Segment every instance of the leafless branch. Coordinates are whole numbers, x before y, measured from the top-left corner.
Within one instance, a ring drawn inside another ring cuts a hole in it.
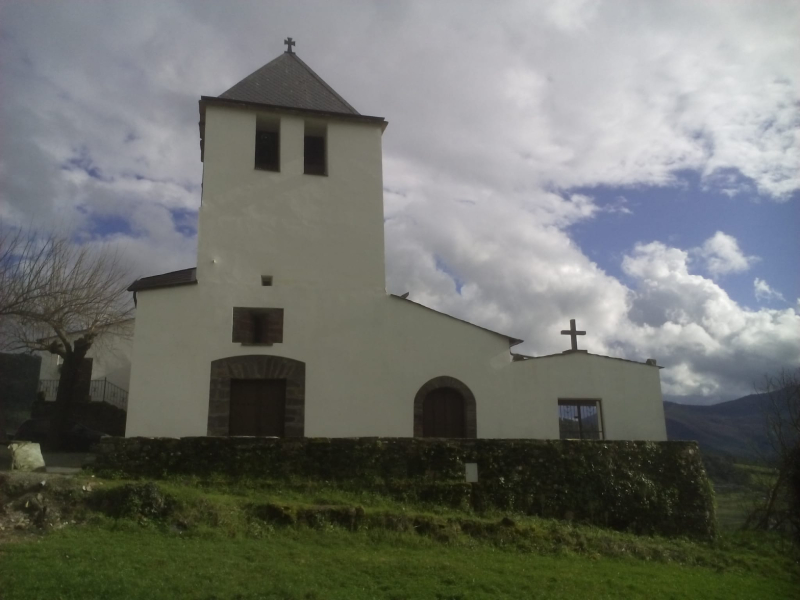
[[[763,499],[750,513],[746,526],[762,529],[782,529],[788,526],[793,529],[796,537],[800,535],[800,515],[795,514],[791,507],[792,483],[798,469],[797,461],[800,460],[800,367],[793,370],[782,370],[775,375],[767,375],[759,389],[766,397],[763,410],[765,432],[769,443],[770,453],[762,456],[763,462],[776,466],[775,478],[769,478],[764,482]]]
[[[12,350],[46,351],[64,356],[72,351],[72,339],[77,333],[90,343],[101,333],[114,330],[114,326],[132,317],[133,306],[125,290],[130,278],[122,267],[118,255],[110,250],[96,250],[84,245],[79,245],[61,236],[12,228],[0,224],[0,345]]]

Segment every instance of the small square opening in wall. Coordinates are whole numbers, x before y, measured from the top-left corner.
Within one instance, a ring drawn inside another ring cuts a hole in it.
[[[270,275],[262,275],[261,278],[261,285],[264,286],[272,286],[273,284],[273,277]]]

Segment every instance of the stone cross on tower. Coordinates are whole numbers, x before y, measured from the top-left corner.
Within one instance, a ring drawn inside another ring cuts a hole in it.
[[[294,53],[291,47],[296,45],[295,41],[290,37],[286,38],[283,43],[287,45],[287,49],[285,52],[290,54],[294,54]]]
[[[576,320],[571,318],[570,323],[570,329],[561,331],[562,335],[571,335],[571,351],[578,351],[577,342],[577,335],[586,335],[586,331],[576,331]]]

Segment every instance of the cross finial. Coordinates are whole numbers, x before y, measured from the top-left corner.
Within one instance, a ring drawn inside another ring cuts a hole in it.
[[[293,54],[292,46],[295,46],[296,44],[291,37],[289,37],[283,41],[285,45],[286,43],[287,47],[286,53]]]
[[[571,347],[572,351],[578,351],[577,342],[577,335],[586,335],[586,331],[576,331],[576,320],[571,318],[570,323],[570,329],[561,331],[562,335],[571,335]]]

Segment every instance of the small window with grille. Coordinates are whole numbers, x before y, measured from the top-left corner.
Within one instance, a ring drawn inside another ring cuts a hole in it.
[[[559,416],[559,427],[560,439],[572,439],[603,440],[603,427],[600,400],[558,400]]]

